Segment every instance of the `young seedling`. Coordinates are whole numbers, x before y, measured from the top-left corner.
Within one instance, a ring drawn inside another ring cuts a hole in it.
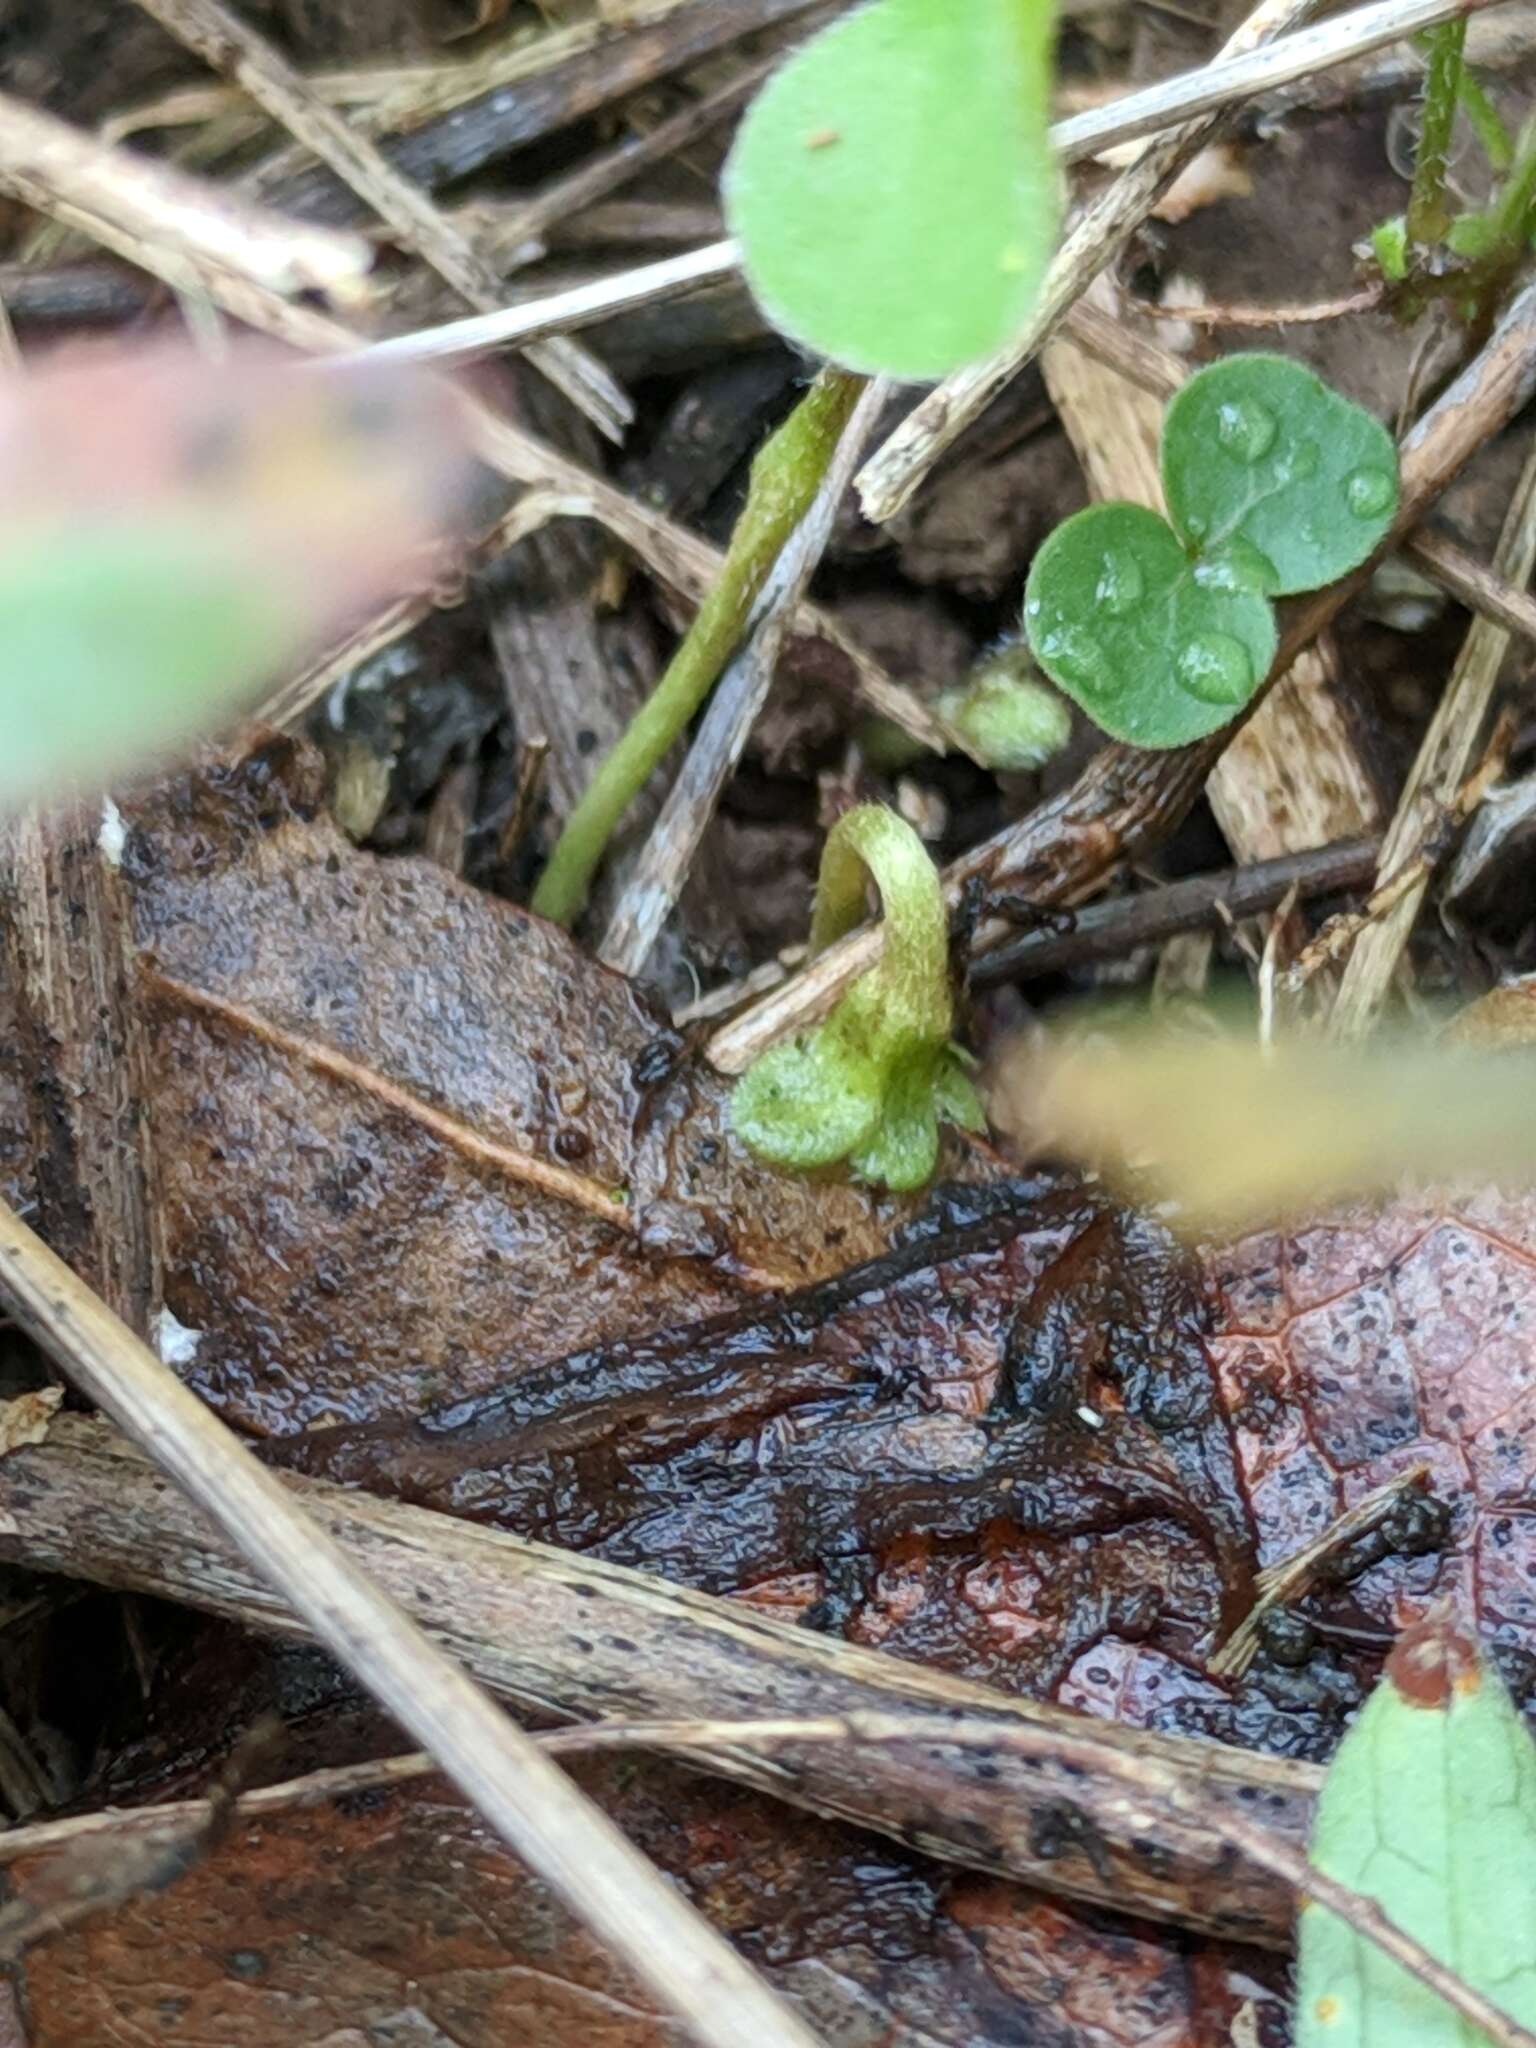
[[[937,1165],[939,1120],[979,1129],[984,1119],[961,1052],[952,1043],[953,1007],[949,978],[947,923],[937,872],[915,831],[894,813],[878,805],[863,805],[846,814],[831,831],[821,860],[810,939],[813,956],[863,920],[868,878],[880,889],[886,941],[879,963],[853,984],[822,1024],[802,1038],[770,1048],[743,1076],[732,1097],[732,1121],[743,1141],[769,1164],[805,1172],[847,1161],[860,1177],[901,1190],[920,1187]]]
[[[1042,669],[1112,737],[1147,747],[1168,748],[1203,737],[1234,718],[1270,669],[1277,641],[1271,598],[1322,586],[1364,562],[1390,527],[1398,497],[1396,449],[1381,424],[1288,357],[1257,353],[1227,358],[1194,375],[1169,404],[1160,458],[1168,519],[1135,504],[1091,506],[1056,529],[1039,550],[1028,578],[1024,617],[1029,644]]]
[[[1437,301],[1470,324],[1485,321],[1527,257],[1536,225],[1536,123],[1528,120],[1515,140],[1465,63],[1466,19],[1460,16],[1419,36],[1427,67],[1410,193],[1405,213],[1381,223],[1371,232],[1370,250],[1389,290],[1387,302],[1400,319],[1411,320]],[[1457,114],[1463,114],[1486,159],[1494,183],[1484,206],[1456,207],[1447,173]]]
[[[1027,315],[1053,246],[1059,211],[1058,182],[1047,139],[1053,12],[1048,0],[873,0],[812,37],[768,82],[743,121],[724,176],[728,224],[741,243],[747,279],[771,321],[788,336],[848,367],[909,380],[936,379],[1005,345]]]

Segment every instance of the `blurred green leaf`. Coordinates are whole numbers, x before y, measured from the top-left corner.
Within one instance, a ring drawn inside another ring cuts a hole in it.
[[[0,810],[70,779],[89,786],[132,761],[147,760],[232,709],[295,648],[280,589],[265,588],[248,567],[188,529],[153,525],[137,530],[116,526],[81,533],[0,556]]]
[[[220,724],[392,589],[424,580],[436,544],[465,511],[468,459],[460,411],[448,387],[420,373],[368,366],[302,367],[268,349],[238,347],[227,362],[212,364],[185,346],[86,349],[26,375],[0,379],[0,809],[102,786],[153,764],[198,734]]]
[[[743,122],[728,164],[724,186],[729,224],[742,243],[747,279],[772,322],[789,336],[853,369],[911,380],[933,379],[1003,346],[1024,321],[1052,250],[1058,219],[1058,182],[1047,140],[1053,11],[1047,0],[875,0],[831,24],[796,53],[763,88]]]

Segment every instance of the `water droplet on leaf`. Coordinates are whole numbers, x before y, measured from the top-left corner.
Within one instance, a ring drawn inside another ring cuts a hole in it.
[[[1233,591],[1247,591],[1265,595],[1274,590],[1279,580],[1274,564],[1260,549],[1239,533],[1228,537],[1217,550],[1196,560],[1192,573],[1195,582],[1203,587]]]
[[[1101,690],[1113,680],[1100,645],[1088,634],[1075,627],[1063,626],[1041,636],[1036,645],[1036,652],[1042,663],[1069,685],[1086,690]]]
[[[1105,549],[1095,592],[1095,601],[1114,617],[1124,616],[1135,608],[1142,598],[1145,586],[1142,570],[1132,554],[1123,548]]]
[[[1209,632],[1192,637],[1177,657],[1176,668],[1183,687],[1202,701],[1224,705],[1242,704],[1251,692],[1254,680],[1252,666],[1247,650],[1234,636],[1219,632]]]
[[[1316,442],[1300,438],[1292,446],[1285,465],[1285,476],[1287,481],[1304,480],[1314,475],[1320,466],[1321,454]]]
[[[1278,430],[1278,420],[1268,408],[1251,399],[1233,399],[1220,404],[1217,416],[1217,431],[1220,442],[1240,461],[1251,464],[1260,460],[1273,446]]]
[[[1396,493],[1392,478],[1383,471],[1365,468],[1350,473],[1345,482],[1345,494],[1350,510],[1362,518],[1373,518],[1390,508]]]

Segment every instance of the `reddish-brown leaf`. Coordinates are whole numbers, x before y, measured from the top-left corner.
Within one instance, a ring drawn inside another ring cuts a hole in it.
[[[26,1967],[32,2048],[104,2048],[119,2040],[240,2048],[682,2048],[687,2040],[451,1794],[436,1785],[363,1795],[244,1827],[171,1890],[144,1897],[33,1953]],[[1275,1961],[1210,1948],[1193,1953],[1125,1924],[1073,1915],[1014,1887],[945,1870],[912,1853],[659,1764],[622,1760],[576,1773],[626,1830],[803,2013],[827,2048],[1017,2048],[1208,2048],[1247,2000],[1278,2017]],[[16,1873],[23,1891],[43,1877],[34,1862]]]

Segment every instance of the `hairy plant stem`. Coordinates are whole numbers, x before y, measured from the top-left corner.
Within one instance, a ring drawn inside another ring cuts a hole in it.
[[[1513,261],[1522,249],[1531,230],[1533,213],[1536,209],[1536,118],[1523,124],[1508,177],[1494,205],[1492,246],[1489,253],[1492,260]]]
[[[1451,224],[1451,215],[1446,203],[1446,167],[1460,94],[1467,21],[1462,14],[1426,33],[1429,56],[1420,133],[1406,215],[1408,247],[1431,247],[1441,241]]]
[[[1505,173],[1510,169],[1514,155],[1514,146],[1507,127],[1485,91],[1464,63],[1458,87],[1459,103],[1475,132],[1494,173]]]
[[[583,907],[591,881],[619,819],[706,698],[746,628],[752,608],[785,543],[808,511],[865,380],[830,366],[821,372],[789,417],[766,442],[753,462],[748,493],[717,579],[655,689],[602,763],[566,822],[531,902],[535,912],[563,924],[571,923]]]

